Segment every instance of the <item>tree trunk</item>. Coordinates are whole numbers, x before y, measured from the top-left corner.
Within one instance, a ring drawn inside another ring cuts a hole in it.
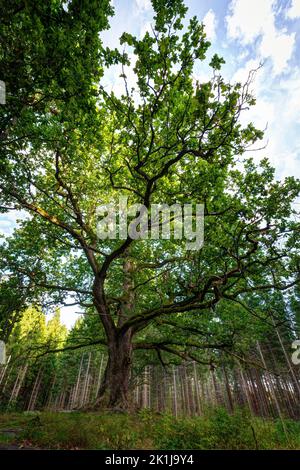
[[[108,360],[96,402],[96,406],[118,410],[127,410],[133,408],[133,397],[129,397],[129,384],[130,380],[133,350],[132,340],[134,332],[131,328],[121,331],[122,325],[129,319],[134,306],[135,295],[134,286],[133,273],[135,269],[134,265],[130,259],[125,257],[123,268],[124,279],[123,282],[123,299],[120,303],[116,311],[117,317],[117,325],[114,319],[107,304],[106,296],[104,288],[104,283],[106,276],[106,269],[95,278],[93,289],[94,298],[93,302],[99,314],[100,320],[104,328],[107,340],[107,348]],[[128,247],[125,253],[129,254]]]
[[[116,334],[108,341],[108,360],[103,379],[100,388],[97,401],[98,405],[112,409],[123,410],[127,410],[131,408],[131,401],[129,395],[129,382],[131,370],[132,358],[132,353],[133,349],[132,344],[132,335],[131,331],[128,331],[122,336]]]

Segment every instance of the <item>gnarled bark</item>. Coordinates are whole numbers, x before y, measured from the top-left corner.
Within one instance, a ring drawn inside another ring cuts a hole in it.
[[[109,340],[108,347],[108,360],[102,383],[100,387],[97,402],[97,406],[113,409],[123,410],[125,411],[131,409],[131,401],[129,395],[129,385],[131,370],[133,346],[132,345],[132,335],[130,331],[127,331],[126,334],[120,335],[115,334],[114,337]]]

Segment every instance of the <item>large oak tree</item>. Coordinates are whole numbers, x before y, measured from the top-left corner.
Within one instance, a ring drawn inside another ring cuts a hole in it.
[[[42,49],[45,62],[53,74],[50,82],[34,67],[41,57],[41,51],[31,50],[30,37],[25,45],[27,67],[22,56],[16,66],[28,72],[32,87],[26,88],[21,111],[15,113],[16,101],[14,93],[9,94],[2,116],[7,123],[2,134],[0,187],[3,210],[22,209],[29,214],[1,248],[3,277],[27,290],[29,297],[63,304],[70,300],[98,313],[101,341],[108,350],[108,362],[99,396],[99,403],[114,407],[129,407],[128,387],[134,349],[145,349],[200,361],[198,352],[204,350],[231,350],[234,346],[232,330],[221,337],[214,337],[212,326],[203,334],[197,319],[205,318],[206,325],[218,323],[214,310],[221,301],[226,304],[227,316],[236,304],[257,316],[251,305],[252,296],[290,289],[299,280],[299,260],[295,248],[297,241],[297,226],[292,218],[292,202],[299,192],[299,182],[290,177],[283,182],[274,180],[274,171],[265,158],[258,167],[246,154],[264,135],[251,124],[243,128],[239,115],[256,102],[250,91],[255,71],[250,72],[247,83],[227,84],[219,73],[223,60],[216,55],[210,59],[211,78],[203,83],[193,80],[195,66],[199,67],[210,53],[203,25],[195,17],[183,28],[186,9],[182,1],[152,0],[155,13],[152,32],[139,39],[128,33],[122,34],[121,43],[136,59],[133,69],[136,80],[134,88],[127,78],[129,55],[103,49],[97,33],[106,26],[105,19],[110,12],[105,2],[94,1],[92,13],[89,2],[70,2],[67,12],[59,2],[50,2],[53,8],[38,18],[45,36]],[[130,204],[140,203],[148,208],[155,203],[204,203],[205,228],[204,245],[200,250],[186,250],[186,241],[173,238],[169,240],[100,239],[97,235],[97,206],[116,201],[125,194]],[[122,63],[123,95],[114,94],[101,84],[102,70],[116,62]],[[7,38],[15,40],[19,23],[7,18]],[[28,19],[28,10],[21,10],[18,14]],[[48,23],[41,22],[47,13]]]

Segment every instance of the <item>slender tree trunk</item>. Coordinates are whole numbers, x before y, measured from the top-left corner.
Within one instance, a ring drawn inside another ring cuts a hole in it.
[[[96,386],[96,399],[98,396],[101,384],[102,375],[103,367],[103,362],[104,354],[101,354],[101,358],[100,363],[99,373]]]
[[[231,390],[229,380],[228,375],[225,364],[223,362],[222,366],[223,374],[227,396],[227,401],[230,414],[231,413],[233,413],[234,409],[234,407]]]
[[[201,415],[202,411],[200,394],[198,377],[196,365],[196,363],[194,360],[193,365],[193,371],[195,388],[196,404],[196,408],[195,413],[199,415]]]
[[[142,408],[147,408],[148,406],[148,387],[149,377],[148,370],[148,366],[145,366],[143,373],[142,395]]]
[[[241,379],[241,383],[243,391],[243,396],[244,394],[243,400],[245,396],[246,397],[246,401],[248,405],[250,411],[252,415],[255,415],[255,411],[253,408],[253,406],[250,394],[249,393],[248,384],[245,377],[243,370],[242,365],[240,365],[239,370]]]
[[[173,367],[173,396],[174,410],[174,414],[177,419],[178,413],[178,408],[177,395],[177,391],[176,374],[176,370],[174,364]]]

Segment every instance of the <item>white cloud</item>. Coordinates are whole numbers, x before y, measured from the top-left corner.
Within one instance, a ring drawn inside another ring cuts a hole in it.
[[[214,40],[216,36],[216,31],[217,23],[216,16],[213,10],[211,8],[206,14],[203,19],[203,22],[205,26],[205,32],[207,36],[208,40]]]
[[[254,149],[266,145],[265,149],[255,152],[250,152],[245,155],[250,156],[257,162],[264,157],[268,157],[272,165],[276,170],[276,177],[280,179],[290,175],[300,178],[300,147],[299,143],[300,125],[300,117],[299,113],[300,103],[300,67],[285,66],[285,73],[279,76],[269,72],[270,68],[266,62],[257,72],[254,80],[250,88],[256,98],[256,105],[241,114],[241,124],[245,125],[252,121],[256,127],[265,131],[263,141],[255,143]],[[243,83],[248,79],[249,71],[257,68],[262,54],[257,50],[257,57],[253,57],[237,69],[229,71],[228,80]],[[280,57],[280,51],[276,51],[278,62]],[[235,67],[237,62],[232,62]],[[260,47],[266,47],[263,43]],[[244,48],[240,48],[243,53]]]
[[[140,38],[143,38],[146,33],[146,32],[150,33],[151,36],[152,30],[152,22],[150,21],[146,21],[141,27],[140,34]]]
[[[286,69],[288,64],[289,60],[292,56],[293,51],[295,43],[295,33],[287,34],[283,32],[279,32],[272,28],[272,30],[268,33],[264,34],[259,48],[260,53],[263,58],[270,57],[273,63],[273,70],[275,75],[279,74]]]
[[[300,0],[292,0],[292,2],[291,6],[287,11],[286,16],[291,19],[293,19],[300,18]]]
[[[250,71],[256,70],[258,69],[260,64],[258,59],[250,59],[242,67],[235,71],[235,72],[231,80],[234,82],[239,82],[243,84],[247,81]],[[260,88],[262,80],[262,70],[258,70],[258,71],[255,76],[255,79],[251,87],[251,91],[256,95],[258,92]]]
[[[14,230],[17,226],[18,224],[18,220],[25,218],[26,214],[24,211],[9,211],[9,212],[2,214],[0,214],[0,235],[11,236]]]
[[[229,7],[230,13],[226,18],[227,26],[227,31],[230,38],[238,39],[245,45],[250,43],[256,39],[261,34],[262,34],[267,24],[272,23],[273,12],[272,7],[274,3],[274,0],[252,0],[250,3],[249,0],[232,0],[232,1]]]
[[[141,11],[142,10],[147,11],[145,10],[150,10],[152,7],[151,1],[149,0],[135,0],[135,2],[137,9]]]
[[[106,72],[102,80],[102,86],[109,92],[113,91],[116,96],[120,97],[126,94],[126,88],[124,79],[123,75],[123,71],[126,77],[127,88],[130,94],[132,88],[137,89],[137,77],[133,69],[134,69],[136,63],[137,57],[134,53],[126,51],[130,62],[130,66],[125,65],[123,69],[120,65],[112,65]],[[140,102],[140,97],[138,93],[134,91],[133,96],[136,103]]]
[[[262,129],[266,128],[263,142],[255,145],[257,147],[266,146],[263,150],[256,152],[251,152],[246,155],[251,156],[258,162],[263,157],[267,156],[276,170],[276,177],[281,179],[287,176],[293,175],[300,178],[300,148],[298,136],[300,132],[300,118],[299,114],[300,102],[300,68],[289,71],[288,77],[284,76],[279,80],[274,78],[269,72],[267,67],[264,67],[257,72],[256,79],[251,87],[257,99],[257,104],[248,111],[243,112],[241,116],[241,122],[243,126],[252,121],[256,127]],[[254,60],[250,60],[243,67],[236,71],[232,78],[232,81],[239,81],[243,83],[247,78],[249,71],[254,68],[257,64]]]
[[[81,310],[79,307],[71,306],[73,307],[62,307],[61,309],[61,313],[60,317],[61,321],[67,328],[69,330],[71,329],[79,318],[82,317]],[[70,296],[70,298],[66,300],[70,300],[70,302],[72,302],[72,298]],[[53,316],[52,314],[50,318]]]
[[[241,51],[237,58],[237,61],[240,62],[247,58],[247,57],[249,54],[249,49],[248,51],[245,47],[245,49]]]
[[[260,39],[257,46],[257,52],[260,58],[265,59],[270,57],[273,67],[273,71],[275,75],[282,73],[285,70],[292,55],[295,43],[295,33],[288,34],[286,30],[277,28],[275,22],[276,17],[275,4],[276,0],[252,0],[250,3],[249,0],[232,0],[229,9],[230,14],[226,16],[227,28],[227,33],[229,38],[238,40],[244,46],[249,45],[259,38]]]

